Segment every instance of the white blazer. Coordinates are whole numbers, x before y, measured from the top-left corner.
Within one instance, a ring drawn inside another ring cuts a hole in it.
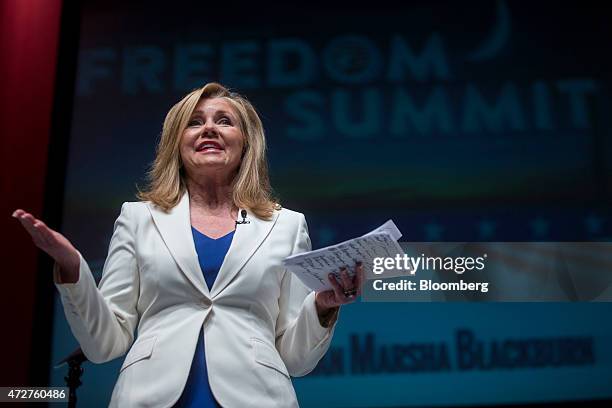
[[[259,219],[249,212],[247,219],[250,223],[237,226],[231,245],[211,290],[207,287],[200,268],[191,231],[188,192],[177,205],[168,214],[147,202],[125,202],[116,222],[101,280],[97,288],[87,263],[80,253],[79,280],[74,284],[60,282],[58,265],[54,265],[54,276],[68,322],[86,357],[94,363],[103,363],[127,353],[111,398],[111,407],[171,407],[178,399],[186,383],[200,330],[204,329],[205,352],[210,384],[214,396],[223,407],[298,407],[290,376],[301,376],[310,373],[328,349],[336,323],[327,329],[320,325],[315,308],[315,294],[282,266],[281,260],[290,255],[312,249],[303,214],[286,209],[276,211],[269,222]]]

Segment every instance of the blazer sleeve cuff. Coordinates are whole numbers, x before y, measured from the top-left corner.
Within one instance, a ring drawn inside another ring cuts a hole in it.
[[[336,314],[335,318],[331,321],[329,326],[325,327],[321,325],[316,308],[315,298],[316,294],[313,290],[305,299],[304,302],[305,313],[307,321],[307,325],[311,330],[312,335],[315,339],[316,345],[315,347],[320,347],[330,341],[333,335],[338,318],[339,310]]]
[[[97,286],[87,263],[80,252],[77,250],[80,259],[78,280],[73,283],[61,283],[60,266],[56,263],[54,263],[53,270],[53,275],[54,283],[62,299],[67,301],[67,303],[73,307],[84,303],[88,297],[88,293],[97,289]]]

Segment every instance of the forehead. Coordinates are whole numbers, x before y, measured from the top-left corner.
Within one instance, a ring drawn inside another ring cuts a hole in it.
[[[209,98],[200,100],[196,106],[195,111],[199,111],[204,113],[207,115],[213,115],[220,111],[232,114],[236,113],[234,108],[229,101],[223,98]]]

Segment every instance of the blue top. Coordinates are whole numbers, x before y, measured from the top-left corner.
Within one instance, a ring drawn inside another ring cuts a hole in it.
[[[205,357],[203,330],[200,330],[199,336],[190,371],[185,387],[181,396],[174,406],[183,408],[190,407],[212,407],[216,408],[220,406],[213,396],[209,383]],[[227,252],[231,244],[234,233],[233,231],[224,236],[217,239],[213,239],[203,234],[196,229],[192,227],[192,233],[200,266],[209,289],[211,289],[213,285]]]

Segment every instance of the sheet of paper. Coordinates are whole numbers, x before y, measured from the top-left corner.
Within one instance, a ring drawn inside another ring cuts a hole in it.
[[[328,280],[328,274],[333,273],[339,278],[339,267],[347,266],[350,275],[354,274],[355,262],[362,261],[366,273],[372,270],[374,258],[381,257],[394,257],[398,254],[403,255],[403,251],[397,242],[401,234],[393,222],[389,220],[385,224],[365,235],[338,244],[288,257],[283,262],[286,268],[296,275],[305,285],[316,291],[332,289],[331,285]]]
[[[397,241],[401,238],[402,234],[392,220],[387,220],[384,224],[372,231],[365,235],[369,235],[377,233],[385,232],[389,233],[394,240]]]

